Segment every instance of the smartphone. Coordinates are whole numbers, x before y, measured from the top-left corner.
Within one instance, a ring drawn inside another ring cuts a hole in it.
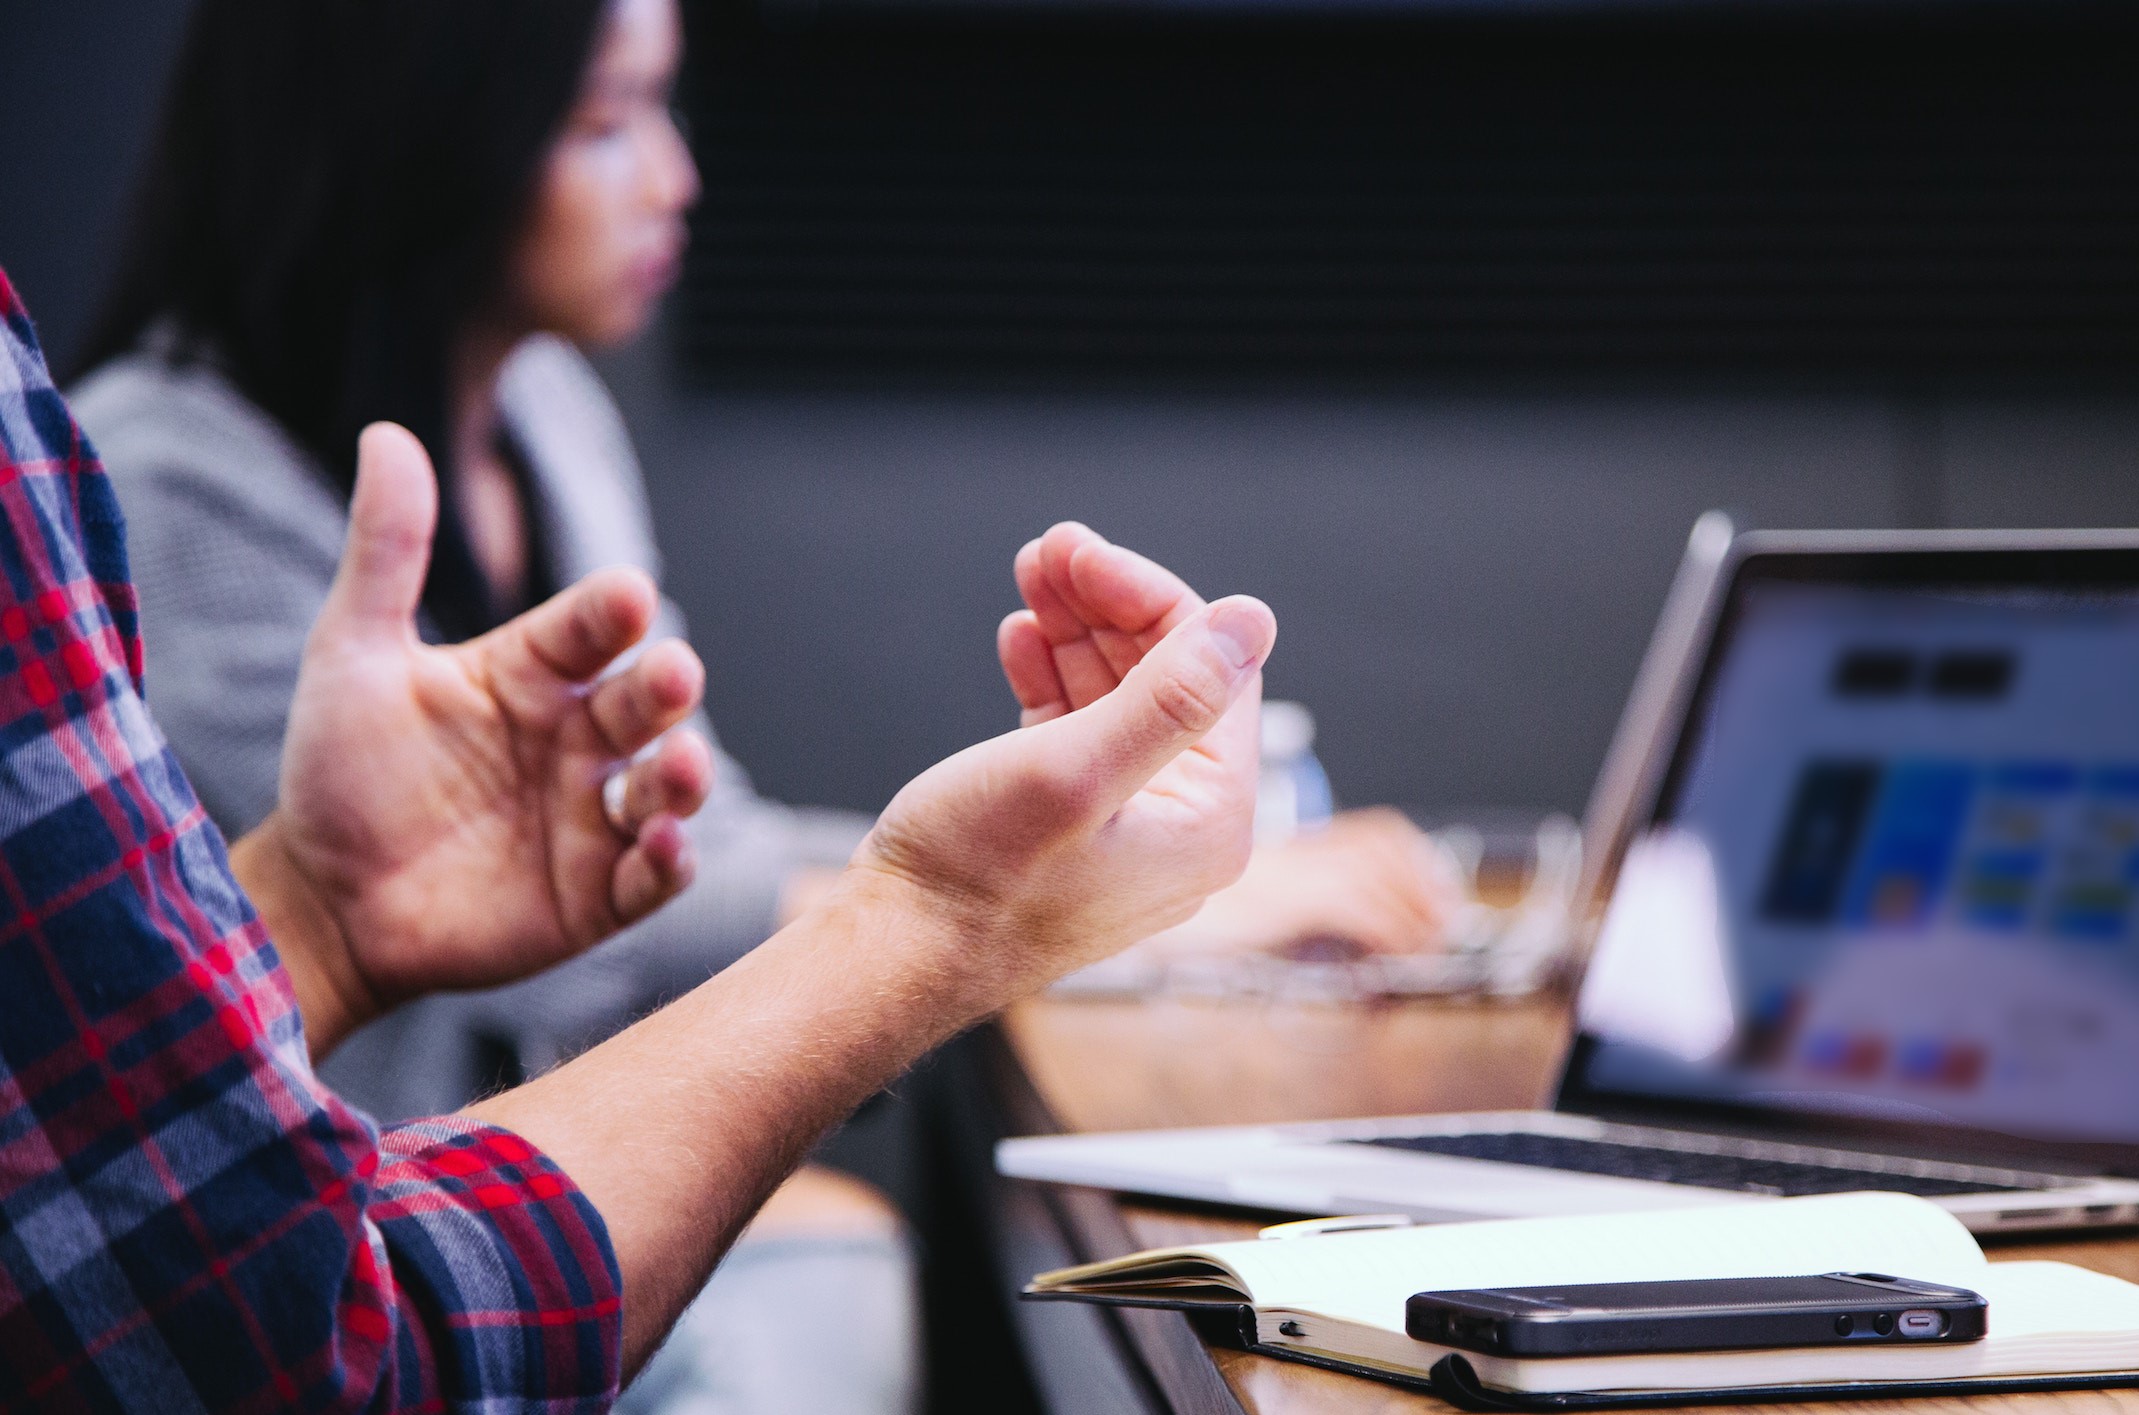
[[[1988,1322],[1985,1298],[1968,1290],[1874,1273],[1836,1273],[1811,1276],[1619,1283],[1417,1293],[1406,1301],[1406,1330],[1415,1339],[1492,1355],[1523,1357],[1664,1353],[1735,1349],[1838,1346],[1865,1343],[1963,1343],[1982,1339]]]

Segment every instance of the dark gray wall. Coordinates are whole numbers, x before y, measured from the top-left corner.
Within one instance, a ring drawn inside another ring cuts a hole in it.
[[[121,232],[126,195],[161,92],[166,67],[188,8],[183,0],[7,0],[0,4],[0,226],[0,260],[38,320],[54,362],[62,364],[90,316]]]
[[[1924,399],[1741,393],[1421,393],[1408,396],[901,396],[682,392],[652,340],[604,363],[642,440],[671,578],[711,666],[709,697],[725,736],[766,787],[789,798],[874,806],[929,760],[1008,723],[1011,709],[992,662],[992,628],[1012,603],[1007,565],[1018,544],[1057,517],[1074,516],[1177,566],[1208,591],[1253,590],[1273,602],[1283,623],[1271,689],[1314,705],[1340,794],[1434,810],[1579,808],[1690,520],[1714,504],[1766,526],[2139,523],[2139,399]],[[60,351],[78,334],[116,234],[121,198],[184,6],[176,0],[35,0],[0,10],[0,251]]]
[[[1253,590],[1274,603],[1282,625],[1270,689],[1312,704],[1323,725],[1323,754],[1344,797],[1447,810],[1580,808],[1689,524],[1710,505],[1765,526],[2118,523],[2139,520],[2139,405],[2042,403],[1940,407],[1839,397],[1454,395],[1399,398],[1048,398],[684,395],[663,391],[651,349],[611,364],[635,414],[669,553],[669,577],[713,666],[709,695],[730,744],[770,787],[803,798],[872,803],[930,760],[1006,723],[1010,707],[992,662],[992,627],[1013,602],[1007,564],[1019,543],[1057,517],[1077,517],[1176,566],[1207,591]]]

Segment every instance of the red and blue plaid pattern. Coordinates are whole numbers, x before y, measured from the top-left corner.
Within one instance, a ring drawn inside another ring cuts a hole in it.
[[[148,713],[121,514],[106,477],[49,379],[28,318],[0,272],[0,1199],[0,1410],[221,1411],[593,1411],[614,1398],[620,1362],[620,1278],[599,1215],[554,1165],[513,1134],[448,1117],[379,1132],[314,1079],[288,976],[229,868],[224,847]]]

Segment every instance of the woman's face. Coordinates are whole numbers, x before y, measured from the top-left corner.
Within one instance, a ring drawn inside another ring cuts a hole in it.
[[[602,38],[564,131],[545,159],[531,217],[513,258],[512,305],[516,321],[590,346],[625,341],[644,327],[661,295],[675,282],[686,238],[683,216],[700,194],[698,174],[668,107],[682,47],[676,0],[611,0]]]

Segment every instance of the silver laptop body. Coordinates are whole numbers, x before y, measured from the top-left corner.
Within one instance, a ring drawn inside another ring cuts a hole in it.
[[[1920,1193],[1983,1233],[2139,1223],[2139,1137],[2139,532],[1850,532],[1736,534],[1715,514],[1698,522],[1589,806],[1586,888],[1600,922],[1555,1110],[1024,1138],[997,1147],[1005,1175],[1300,1214],[1399,1212],[1430,1221],[1626,1210],[1867,1188]]]

